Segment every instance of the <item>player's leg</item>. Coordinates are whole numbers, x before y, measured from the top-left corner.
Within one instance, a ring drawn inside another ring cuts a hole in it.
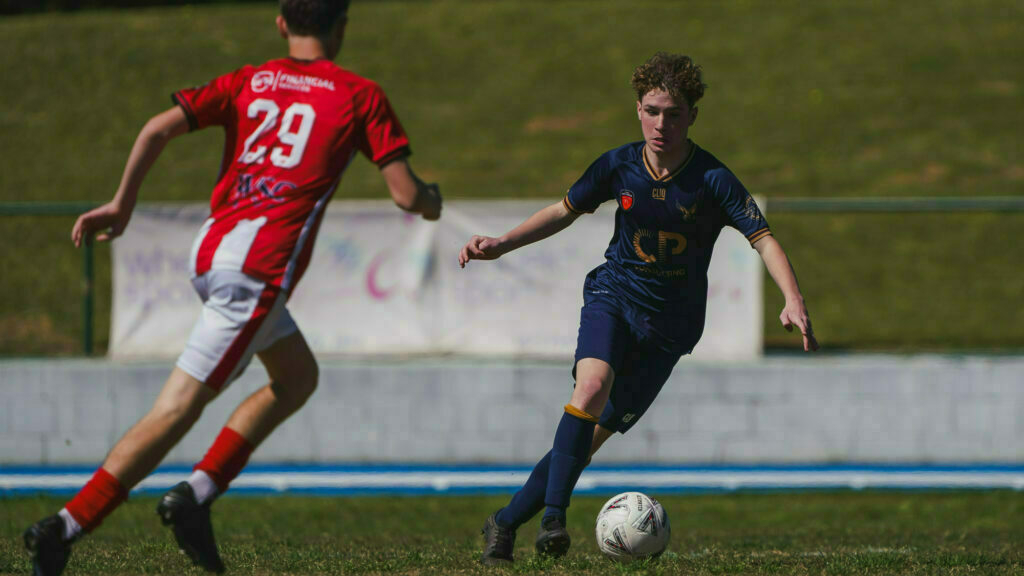
[[[279,289],[240,272],[213,270],[195,280],[195,284],[204,302],[202,313],[178,362],[178,366],[211,389],[220,390],[242,373],[254,354],[297,329],[284,307],[288,295]],[[207,570],[221,572],[225,568],[218,552],[210,519],[210,506],[215,495],[224,488],[246,463],[254,445],[229,427],[225,427],[189,480],[176,485],[159,500],[157,511],[163,523],[171,528],[179,547],[195,563]]]
[[[25,542],[33,556],[36,572],[43,574],[59,574],[67,560],[70,543],[99,526],[105,517],[127,498],[128,491],[150,473],[198,419],[204,407],[217,393],[177,367],[172,372],[150,411],[131,428],[116,444],[90,480],[56,516],[38,522],[25,532]]]
[[[595,428],[590,453],[585,465],[588,466],[591,462],[594,455],[614,433],[614,431],[604,427],[599,423]]]
[[[556,501],[560,515],[549,517],[546,513],[541,523],[541,531],[535,544],[541,554],[561,556],[567,551],[570,541],[565,526],[565,509],[568,505],[568,496],[589,459],[594,437],[599,436],[594,426],[598,418],[590,416],[575,405],[591,406],[600,401],[601,394],[606,399],[615,373],[606,362],[587,357],[576,364],[577,391],[583,381],[589,393],[575,392],[560,421],[552,448],[535,466],[523,487],[515,494],[507,505],[488,518],[482,531],[485,538],[485,546],[481,561],[486,564],[511,563],[516,531],[519,527],[547,506],[551,508],[552,499],[547,498],[552,486],[556,487],[560,499]],[[601,374],[602,383],[594,386],[593,367]],[[596,392],[598,399],[592,397]]]
[[[594,408],[600,401],[600,397],[594,398],[595,387],[598,394],[605,385],[610,388],[614,377],[614,365],[621,360],[624,349],[623,343],[628,341],[628,327],[619,314],[618,304],[604,292],[590,289],[588,280],[584,290],[584,306],[582,310],[573,375],[580,392],[575,391],[566,409],[574,412],[572,416],[563,413],[552,449],[536,464],[524,486],[516,493],[508,504],[490,517],[484,527],[485,547],[481,561],[491,563],[511,561],[516,529],[545,508],[553,461],[558,461],[560,482],[574,485],[589,455],[588,440],[579,438],[580,433],[593,435],[593,424],[585,421],[597,419],[585,417],[587,407],[601,414],[600,408]],[[583,457],[577,458],[578,470],[566,469],[566,445],[570,456],[578,451]],[[581,376],[586,382],[581,388]]]
[[[103,464],[103,468],[120,480],[123,485],[130,488],[149,475],[199,418],[206,404],[217,396],[218,392],[208,387],[176,366],[151,409],[114,447]]]
[[[215,498],[226,491],[230,483],[243,469],[254,450],[271,432],[274,428],[302,406],[316,388],[318,374],[316,362],[300,332],[295,330],[258,354],[271,377],[271,383],[259,389],[238,406],[202,460],[198,463],[189,479],[172,488],[161,500],[157,510],[167,525],[172,525],[177,542],[195,563],[208,570],[219,572],[224,570],[210,522],[210,508]],[[289,317],[283,324],[294,326]]]
[[[570,403],[565,406],[565,410],[557,428],[552,448],[544,500],[545,509],[535,544],[536,551],[542,555],[557,557],[562,556],[567,552],[571,542],[566,526],[566,513],[572,493],[578,479],[590,458],[598,416],[607,400],[615,378],[615,371],[608,362],[597,358],[582,358],[576,364],[576,384]]]
[[[597,358],[582,358],[576,364],[576,384],[570,402],[566,407],[555,433],[545,495],[545,518],[558,518],[564,527],[565,515],[574,486],[590,455],[596,424],[609,395],[615,376],[614,369],[606,362]]]
[[[495,515],[495,519],[501,526],[516,528],[528,521],[545,508],[544,500],[551,457],[550,450],[535,466],[525,484],[513,497],[508,505],[500,510]],[[584,466],[589,465],[591,458],[614,432],[598,425],[594,429],[592,444],[589,456]]]
[[[238,406],[205,456],[196,466],[190,481],[200,503],[204,504],[225,491],[232,480],[240,473],[254,449],[281,423],[300,408],[316,389],[319,374],[317,363],[302,334],[297,330],[278,340],[258,354],[270,377],[270,383],[254,392]]]

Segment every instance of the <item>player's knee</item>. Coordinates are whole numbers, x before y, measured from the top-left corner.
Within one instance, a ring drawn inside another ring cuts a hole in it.
[[[318,386],[319,376],[319,369],[317,363],[313,359],[300,365],[288,378],[272,381],[271,387],[276,397],[292,409],[298,409],[310,398]]]
[[[314,359],[309,365],[302,376],[299,393],[301,394],[303,404],[314,393],[318,386],[320,374],[318,365]]]
[[[605,383],[598,377],[594,376],[577,378],[575,390],[574,399],[577,399],[585,405],[591,400],[599,396]]]

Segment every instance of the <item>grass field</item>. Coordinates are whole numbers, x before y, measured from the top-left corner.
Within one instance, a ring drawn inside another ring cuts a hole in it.
[[[669,512],[673,533],[668,552],[657,562],[623,566],[611,564],[599,554],[593,536],[593,519],[605,498],[576,497],[570,510],[569,523],[574,544],[568,556],[558,561],[539,561],[532,552],[535,522],[520,529],[516,547],[517,564],[507,569],[486,569],[477,564],[482,542],[477,532],[487,514],[505,502],[505,497],[332,498],[322,497],[225,497],[214,507],[214,526],[230,574],[703,574],[1018,574],[1024,571],[1024,555],[1020,546],[1024,531],[1024,512],[1020,493],[1001,491],[962,492],[834,492],[671,496],[659,498]],[[161,526],[153,511],[156,499],[138,496],[109,518],[101,529],[75,547],[67,574],[198,574],[177,551],[170,533]],[[58,509],[64,500],[40,497],[0,500],[0,573],[27,573],[29,566],[19,536],[27,524]]]
[[[558,197],[601,151],[639,137],[628,81],[632,68],[658,49],[690,53],[704,66],[709,87],[691,136],[726,162],[754,193],[768,196],[963,196],[1024,194],[1024,166],[1019,147],[1024,121],[1018,109],[1024,84],[1024,4],[1007,1],[940,0],[927,5],[863,2],[593,2],[355,2],[340,63],[382,83],[413,140],[413,163],[425,178],[439,181],[448,198]],[[149,116],[170,105],[168,94],[246,64],[282,55],[284,46],[272,27],[273,4],[36,14],[0,19],[0,158],[0,201],[105,201],[113,193],[135,134]],[[771,215],[769,219],[795,265],[823,344],[830,349],[1024,350],[1024,307],[1016,306],[1024,287],[1017,249],[1024,215]],[[67,241],[70,218],[0,217],[3,281],[0,285],[0,354],[71,354],[78,347],[80,262]],[[206,200],[220,157],[221,135],[214,129],[171,144],[142,190],[142,201]],[[337,193],[338,198],[383,197],[384,186],[370,163],[357,160]],[[109,312],[109,257],[104,248],[98,255],[97,331],[100,351],[105,347]],[[775,319],[781,301],[769,288],[764,309],[768,347],[792,346]]]

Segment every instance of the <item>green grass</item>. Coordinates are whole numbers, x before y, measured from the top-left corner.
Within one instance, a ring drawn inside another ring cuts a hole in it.
[[[485,516],[505,502],[505,497],[339,498],[313,497],[223,498],[214,509],[214,526],[226,564],[232,574],[684,574],[1016,574],[1024,570],[1024,555],[1020,548],[1024,519],[1020,494],[1007,491],[975,492],[816,492],[800,494],[745,494],[660,497],[670,516],[673,533],[668,551],[659,561],[627,566],[614,565],[600,556],[593,538],[593,519],[605,498],[575,497],[568,521],[574,544],[568,556],[558,561],[540,561],[532,551],[535,522],[521,528],[515,551],[518,563],[507,569],[485,569],[476,563],[482,545],[478,532]],[[67,574],[198,574],[176,550],[171,537],[153,513],[154,498],[134,498],[106,521],[102,528],[76,545]],[[18,535],[28,524],[60,507],[64,500],[43,497],[0,500],[0,573],[25,573],[30,569]]]
[[[1007,1],[941,0],[927,4],[867,2],[590,2],[355,2],[340,63],[383,84],[413,141],[413,164],[424,177],[440,182],[447,198],[559,197],[591,160],[610,147],[640,137],[628,80],[633,68],[658,49],[689,53],[704,67],[707,90],[692,137],[727,163],[754,193],[766,196],[962,196],[1024,194],[1024,164],[1018,152],[1024,117],[1018,110],[1024,87],[1024,4]],[[0,158],[0,201],[104,201],[113,194],[135,134],[149,116],[169,106],[168,94],[243,65],[283,55],[284,45],[273,29],[274,6],[268,5],[180,7],[0,18]],[[1024,274],[1015,253],[1022,227],[1021,216],[843,216],[770,214],[769,219],[798,271],[823,345],[845,349],[952,350],[1024,350],[1024,307],[1018,306]],[[68,219],[0,217],[3,280],[0,290],[0,354],[73,354],[80,322],[78,298],[79,260],[67,241]],[[206,201],[220,159],[221,135],[214,129],[171,144],[145,183],[141,199]],[[385,197],[384,185],[369,162],[357,161],[346,175],[337,198]],[[769,284],[764,311],[768,346],[794,346],[775,321],[781,302]],[[104,279],[97,303],[98,346],[106,347],[110,288]],[[106,249],[99,254],[98,277],[110,276]]]

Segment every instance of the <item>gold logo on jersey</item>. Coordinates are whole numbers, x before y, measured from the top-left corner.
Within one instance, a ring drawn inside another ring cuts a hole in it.
[[[686,237],[678,233],[662,231],[657,231],[656,235],[657,239],[657,256],[647,253],[642,246],[642,241],[646,238],[655,238],[655,232],[645,229],[639,229],[634,233],[633,240],[633,246],[636,254],[639,259],[649,264],[652,264],[659,261],[666,262],[669,255],[676,255],[681,253],[687,248],[687,241]]]
[[[653,188],[652,193],[652,198],[656,200],[660,200],[664,201],[666,197],[666,188]]]
[[[748,195],[745,202],[744,212],[747,218],[754,222],[759,222],[762,218],[761,213],[756,203],[752,197]]]
[[[696,217],[697,209],[698,205],[696,202],[688,208],[682,205],[677,201],[676,204],[676,208],[682,213],[684,221],[693,221]]]

